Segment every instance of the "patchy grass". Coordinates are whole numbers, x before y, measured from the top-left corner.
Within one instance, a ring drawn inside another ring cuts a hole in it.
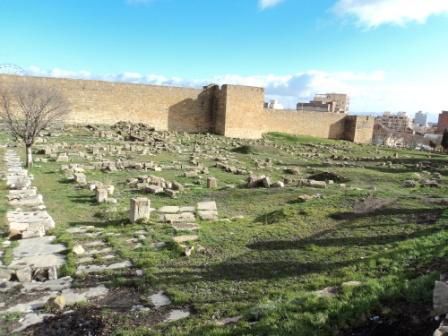
[[[317,172],[328,171],[348,179],[344,188],[335,183],[324,190],[291,185],[281,189],[250,189],[225,187],[244,183],[245,176],[234,175],[213,167],[213,159],[200,160],[219,181],[220,189],[210,190],[205,187],[205,176],[199,179],[184,178],[178,170],[168,170],[152,174],[191,185],[178,199],[149,195],[152,208],[167,205],[193,205],[202,199],[213,199],[217,202],[221,220],[217,222],[200,222],[198,245],[204,249],[188,258],[183,256],[182,251],[171,239],[177,234],[170,226],[154,222],[131,225],[126,218],[130,198],[143,195],[127,187],[126,178],[140,176],[143,172],[123,171],[108,173],[87,171],[88,179],[112,183],[116,188],[117,205],[97,205],[91,192],[68,182],[60,171],[60,165],[54,162],[36,164],[33,170],[35,184],[44,195],[46,205],[58,225],[54,232],[60,241],[70,246],[78,242],[64,230],[79,225],[94,225],[119,235],[106,238],[120,253],[145,271],[145,275],[132,285],[118,276],[114,282],[116,286],[136,286],[149,293],[163,289],[177,306],[192,308],[192,317],[175,323],[134,330],[124,327],[116,335],[329,335],[343,334],[344,330],[367,322],[372,314],[381,311],[386,318],[406,305],[419,304],[430,308],[433,282],[446,265],[439,262],[448,256],[447,210],[427,203],[426,198],[446,197],[447,157],[406,150],[393,150],[343,142],[271,133],[261,142],[239,141],[239,148],[257,148],[253,150],[231,151],[236,146],[224,143],[221,137],[212,137],[239,165],[258,174],[267,174],[274,180],[282,178],[285,166],[300,167],[301,177],[307,177]],[[195,145],[204,139],[199,135],[179,136],[178,141],[185,149],[182,154],[165,152],[149,157],[130,155],[132,159],[169,163],[175,161],[187,164]],[[442,188],[402,188],[403,180],[415,179],[416,173],[429,178],[434,171],[442,174]],[[109,143],[110,141],[94,139],[83,129],[49,141],[64,141],[70,144]],[[352,206],[367,197],[395,200],[390,205],[362,213],[355,213]],[[139,250],[126,241],[138,230],[145,230],[147,239]],[[335,297],[319,297],[312,292],[333,286],[339,288]],[[216,320],[236,316],[243,316],[236,325],[216,326]],[[75,265],[70,253],[63,274],[73,274]],[[253,159],[273,161],[273,168],[258,167]],[[431,162],[431,171],[425,172],[415,166],[423,160]],[[298,195],[321,195],[317,198],[303,203],[297,202]],[[341,287],[342,282],[361,281],[361,287]],[[345,157],[335,162],[348,161],[346,166],[328,162],[333,156]],[[162,242],[166,245],[158,250],[153,244]],[[382,165],[386,160],[392,163],[387,166]]]

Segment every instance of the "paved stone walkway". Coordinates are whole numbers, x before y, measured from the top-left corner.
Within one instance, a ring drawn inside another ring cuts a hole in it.
[[[66,230],[73,235],[73,238],[79,242],[74,250],[77,252],[77,266],[76,275],[82,275],[99,273],[107,271],[118,271],[131,268],[133,264],[128,260],[124,260],[114,252],[112,247],[107,243],[106,236],[102,229],[92,226],[81,225]]]
[[[46,209],[43,198],[32,184],[33,177],[23,168],[19,156],[10,148],[5,155],[6,171],[6,183],[9,190],[7,197],[10,208],[6,214],[10,239],[3,242],[0,251],[0,259],[6,249],[15,239],[16,243],[12,251],[12,261],[6,266],[0,262],[0,314],[21,313],[20,326],[12,332],[19,332],[33,325],[41,323],[44,318],[54,316],[45,309],[49,303],[62,309],[78,303],[94,300],[101,306],[101,300],[113,294],[106,286],[117,276],[121,274],[127,277],[143,276],[143,271],[134,268],[131,262],[121,257],[108,242],[107,237],[115,233],[107,233],[102,229],[94,226],[80,225],[66,230],[72,235],[76,243],[72,250],[76,257],[77,266],[75,279],[68,277],[58,278],[58,271],[65,262],[66,246],[55,242],[56,237],[47,233],[57,225]],[[187,309],[177,309],[173,307],[169,298],[162,292],[158,292],[149,297],[154,313],[167,306],[168,310],[164,310],[164,322],[170,322],[188,317],[190,313]],[[129,309],[134,310],[148,311],[149,307],[138,299]],[[133,238],[126,241],[135,245],[135,249],[140,247],[139,239]],[[145,232],[135,232],[143,236]]]
[[[58,278],[58,269],[65,263],[65,245],[54,243],[55,237],[46,233],[55,227],[55,223],[46,210],[42,197],[32,185],[32,176],[23,168],[19,156],[10,148],[5,155],[6,169],[6,182],[9,192],[7,196],[10,209],[6,214],[10,239],[18,241],[12,252],[12,262],[6,267],[0,263],[0,314],[11,313],[23,313],[19,326],[14,332],[18,332],[27,328],[28,326],[42,322],[44,317],[52,316],[43,312],[43,308],[49,301],[63,295],[66,306],[106,295],[108,291],[104,286],[72,290],[72,277]],[[5,248],[11,244],[10,240],[4,242],[1,248]]]

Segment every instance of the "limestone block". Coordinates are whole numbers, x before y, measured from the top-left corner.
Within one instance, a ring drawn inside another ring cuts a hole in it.
[[[165,189],[164,191],[166,195],[172,198],[177,198],[179,191],[177,191],[170,189]]]
[[[194,223],[195,221],[195,216],[193,213],[189,212],[183,212],[185,213],[171,214],[165,214],[161,216],[161,220],[165,222],[173,224],[174,223]]]
[[[85,250],[82,245],[78,244],[76,245],[72,248],[72,252],[77,255],[80,256],[78,255],[83,255],[85,252]]]
[[[16,269],[15,274],[19,282],[31,282],[32,280],[32,271],[31,267],[27,266],[26,266]]]
[[[35,222],[37,223],[33,223],[29,224],[28,228],[21,233],[22,239],[34,238],[39,237],[43,237],[45,234],[45,228],[43,224],[44,223]]]
[[[176,213],[180,212],[180,207],[178,206],[164,206],[158,209],[159,214],[160,213]]]
[[[264,177],[261,181],[262,184],[264,188],[270,188],[271,186],[271,181],[269,177]]]
[[[207,188],[211,189],[215,189],[218,188],[218,182],[216,178],[214,177],[208,177],[207,180]]]
[[[165,192],[163,191],[165,190],[161,187],[156,185],[149,185],[149,186],[145,188],[146,192],[148,192],[152,194],[157,194]]]
[[[278,181],[274,183],[270,186],[273,188],[284,188],[285,186],[284,182],[280,181]]]
[[[56,161],[57,162],[68,162],[69,160],[69,158],[67,154],[66,153],[62,153],[58,155]]]
[[[113,196],[115,189],[116,188],[112,185],[110,185],[106,187],[107,191],[109,196]]]
[[[199,202],[197,203],[197,207],[198,211],[217,211],[217,206],[215,201],[202,201],[204,202]]]
[[[324,181],[308,180],[306,183],[307,186],[315,188],[326,188],[327,186],[326,182]]]
[[[447,314],[448,312],[448,284],[444,282],[438,281],[435,282],[435,287],[433,293],[433,306],[434,310],[437,315]]]
[[[81,173],[76,173],[75,172],[74,177],[75,182],[81,185],[83,185],[87,184],[87,179],[85,174]]]
[[[199,202],[197,205],[197,209],[198,215],[201,220],[209,220],[214,221],[218,219],[218,213],[216,203],[215,201],[207,201],[203,202]]]
[[[172,184],[172,189],[180,192],[184,191],[184,186],[180,183],[176,181],[173,181]]]
[[[145,220],[149,220],[151,212],[150,201],[148,198],[134,198],[130,200],[130,207],[129,218],[131,222],[131,223],[135,223],[137,221],[141,219]]]
[[[108,198],[108,194],[107,189],[106,189],[102,187],[96,189],[96,199],[97,203],[102,203],[106,202],[107,198]]]

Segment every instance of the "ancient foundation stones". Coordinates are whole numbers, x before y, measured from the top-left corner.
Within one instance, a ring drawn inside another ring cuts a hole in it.
[[[211,189],[215,189],[218,188],[218,183],[216,178],[212,177],[208,177],[207,180],[207,188]]]
[[[96,202],[99,203],[103,203],[107,201],[108,197],[108,192],[106,188],[102,187],[98,188],[96,188]]]
[[[211,220],[213,221],[218,219],[218,213],[216,203],[215,201],[207,201],[203,202],[199,202],[197,205],[197,211],[198,215],[201,220]]]
[[[139,220],[148,220],[150,217],[151,212],[150,201],[148,198],[134,198],[130,200],[129,220],[133,223],[137,222]]]
[[[74,177],[75,182],[81,185],[86,185],[87,183],[87,179],[85,174],[81,173],[76,173],[75,172]]]
[[[56,159],[56,162],[68,162],[69,160],[69,158],[67,154],[66,153],[62,153],[58,155]]]
[[[7,180],[11,189],[8,198],[10,204],[17,209],[8,211],[6,217],[8,222],[10,233],[10,237],[18,238],[22,238],[14,249],[12,254],[13,258],[8,267],[8,271],[15,275],[16,279],[22,282],[29,282],[33,280],[42,281],[57,279],[57,269],[65,262],[65,257],[61,254],[66,248],[62,245],[53,243],[55,237],[49,236],[45,236],[46,231],[54,228],[55,224],[52,218],[45,210],[43,203],[42,196],[38,194],[36,188],[31,187],[31,178],[26,170],[22,168],[20,160],[14,151],[8,150],[5,156],[6,162],[8,169]],[[22,181],[19,187],[18,178]]]

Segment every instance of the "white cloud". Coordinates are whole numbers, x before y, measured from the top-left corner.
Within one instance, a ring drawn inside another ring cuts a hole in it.
[[[255,76],[225,75],[202,79],[188,79],[152,74],[143,74],[136,72],[126,72],[118,74],[100,75],[94,75],[87,71],[72,71],[61,69],[44,70],[36,66],[26,69],[26,74],[36,76],[88,79],[169,86],[182,86],[199,88],[210,83],[223,84],[232,84],[264,87],[266,91],[266,99],[276,99],[287,108],[294,108],[298,101],[306,102],[317,93],[323,93],[332,92],[349,94],[351,98],[351,110],[355,113],[367,113],[390,111],[407,111],[411,114],[419,110],[431,113],[433,121],[440,110],[448,108],[444,98],[446,89],[445,80],[442,74],[437,78],[431,80],[410,82],[390,79],[383,71],[361,72],[327,72],[314,70],[295,74],[281,76],[277,75],[261,75]]]
[[[424,23],[429,16],[440,14],[448,14],[448,0],[338,0],[335,6],[336,12],[342,15],[355,16],[360,24],[369,28],[377,27],[383,24],[387,24],[404,25],[410,22]]]
[[[263,10],[272,7],[276,6],[282,2],[284,1],[282,0],[259,0],[259,7]]]

